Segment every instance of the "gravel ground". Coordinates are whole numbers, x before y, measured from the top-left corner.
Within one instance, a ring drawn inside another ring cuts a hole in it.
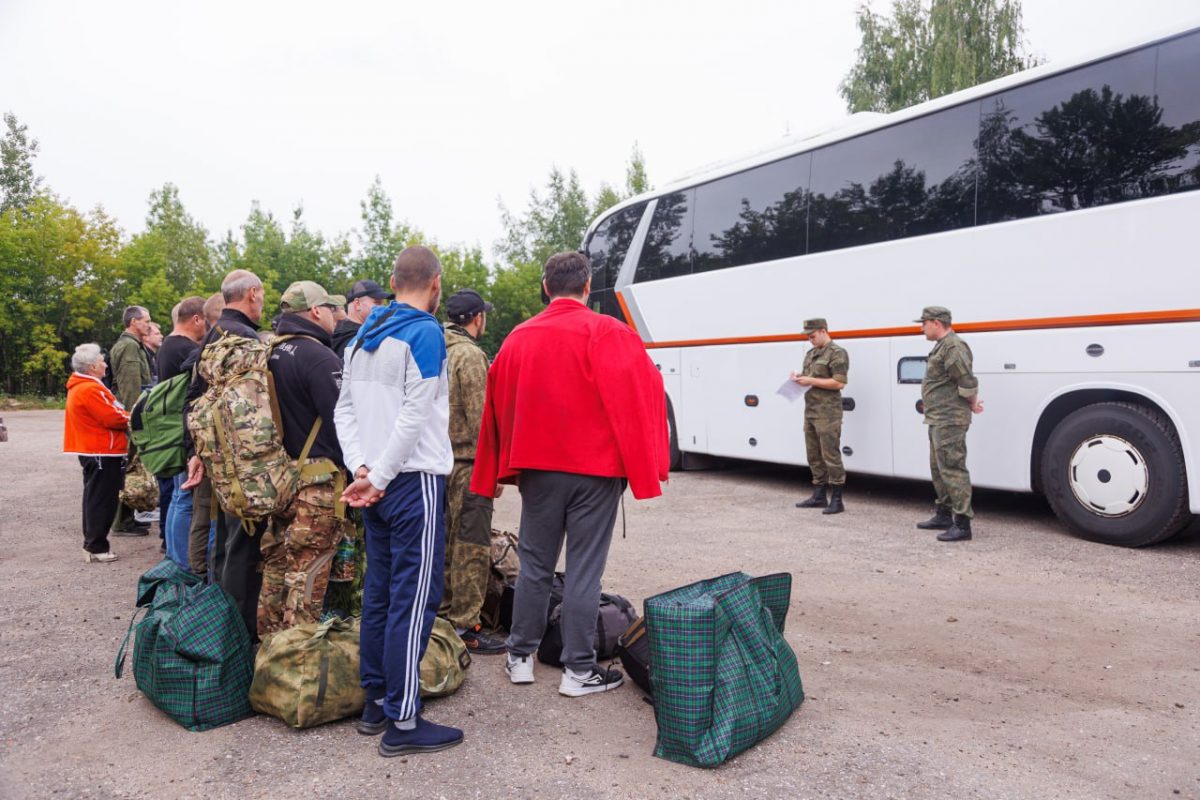
[[[929,513],[927,485],[851,477],[846,514],[830,518],[791,506],[805,491],[805,470],[743,465],[726,471],[674,474],[663,498],[626,504],[627,537],[615,537],[604,586],[635,601],[693,580],[740,569],[756,575],[785,569],[795,576],[786,636],[798,655],[808,699],[779,733],[720,768],[701,771],[652,758],[655,730],[653,711],[632,685],[605,695],[570,700],[556,694],[557,671],[539,665],[534,686],[510,686],[497,658],[477,658],[460,693],[426,705],[428,718],[464,728],[466,743],[443,753],[383,760],[348,721],[298,733],[265,716],[198,735],[179,728],[140,695],[130,676],[114,681],[112,663],[129,620],[137,577],[159,558],[157,538],[113,540],[121,559],[112,565],[84,564],[79,530],[80,472],[76,459],[61,455],[61,411],[6,412],[11,441],[0,445],[0,574],[5,614],[0,634],[0,797],[185,798],[335,796],[597,798],[1196,798],[1200,792],[1200,665],[1197,658],[1200,630],[1200,534],[1196,526],[1168,544],[1134,552],[1071,538],[1036,497],[978,492],[975,541],[943,545],[912,525]],[[516,529],[520,498],[512,491],[497,503],[496,525]]]

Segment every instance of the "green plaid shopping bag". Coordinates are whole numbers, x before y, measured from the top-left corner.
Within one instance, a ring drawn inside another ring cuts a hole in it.
[[[163,560],[140,577],[136,605],[149,611],[139,623],[136,611],[115,662],[115,676],[121,678],[129,638],[138,622],[133,652],[133,669],[137,687],[160,709],[188,730],[203,731],[251,716],[248,694],[253,674],[253,661],[250,639],[237,606],[225,591],[184,570],[170,560]]]
[[[791,576],[785,573],[754,578],[739,572],[691,584],[645,600],[645,619],[650,642],[655,714],[659,730],[654,755],[679,763],[707,767],[717,766],[775,732],[805,698],[795,656],[782,634],[790,598]]]

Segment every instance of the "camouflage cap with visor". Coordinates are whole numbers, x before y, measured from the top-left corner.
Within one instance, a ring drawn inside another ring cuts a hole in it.
[[[913,321],[917,323],[921,323],[932,320],[939,321],[950,326],[952,319],[950,309],[940,306],[930,306],[924,308],[919,319]]]
[[[808,334],[823,329],[828,330],[828,325],[825,318],[812,318],[804,321],[803,326],[804,333]]]
[[[323,287],[312,281],[297,281],[289,286],[282,295],[280,303],[281,310],[288,312],[304,311],[320,306],[334,306],[336,303]]]

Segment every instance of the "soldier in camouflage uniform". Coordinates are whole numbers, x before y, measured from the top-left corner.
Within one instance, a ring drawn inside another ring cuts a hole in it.
[[[973,372],[973,356],[970,348],[951,328],[951,312],[944,307],[932,306],[924,309],[918,321],[926,338],[937,343],[929,355],[922,385],[922,400],[930,444],[930,467],[936,498],[935,516],[916,525],[921,530],[943,530],[937,537],[940,541],[971,540],[972,489],[966,463],[966,437],[972,414],[983,413],[983,404],[978,398],[978,382]]]
[[[806,386],[804,428],[807,456],[815,489],[811,497],[796,503],[796,507],[807,508],[821,507],[825,515],[844,512],[842,495],[845,479],[840,443],[843,414],[841,391],[848,381],[849,359],[845,350],[831,340],[824,317],[804,321],[804,331],[812,345],[804,360],[802,374],[793,374],[792,379],[801,386]]]
[[[449,431],[455,462],[446,487],[447,507],[446,528],[447,534],[443,599],[437,615],[452,623],[471,653],[483,655],[504,653],[504,643],[483,633],[480,618],[490,574],[491,560],[490,536],[493,500],[471,492],[469,488],[485,398],[488,364],[486,356],[476,343],[486,328],[486,314],[493,309],[475,290],[463,289],[446,300],[447,322],[444,327],[447,351],[447,371],[449,382]]]
[[[348,526],[340,497],[345,485],[341,451],[332,417],[340,389],[341,361],[330,347],[336,300],[315,282],[301,281],[293,284],[283,293],[277,336],[292,337],[274,345],[268,364],[274,379],[282,424],[283,446],[293,460],[300,456],[316,422],[320,421],[302,472],[301,487],[286,511],[274,518],[261,543],[263,567],[258,609],[258,633],[260,637],[303,623],[315,623],[321,620],[332,560]]]

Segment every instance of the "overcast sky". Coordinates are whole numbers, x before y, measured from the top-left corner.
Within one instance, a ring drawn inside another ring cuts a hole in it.
[[[42,145],[36,168],[55,192],[82,209],[102,204],[128,234],[143,228],[148,192],[168,181],[176,184],[189,211],[217,238],[242,224],[254,199],[285,221],[300,203],[310,226],[332,235],[359,226],[359,203],[377,173],[402,217],[443,243],[479,243],[487,252],[500,234],[498,201],[517,211],[554,165],[576,169],[590,194],[604,181],[619,185],[635,141],[643,151],[652,182],[660,185],[703,164],[743,154],[844,115],[837,86],[852,62],[858,39],[853,17],[858,0],[634,2],[460,2],[431,4],[327,2],[168,2],[0,0],[0,110],[14,112]],[[1032,51],[1052,61],[1099,50],[1200,19],[1199,0],[1024,0],[1025,25]]]

